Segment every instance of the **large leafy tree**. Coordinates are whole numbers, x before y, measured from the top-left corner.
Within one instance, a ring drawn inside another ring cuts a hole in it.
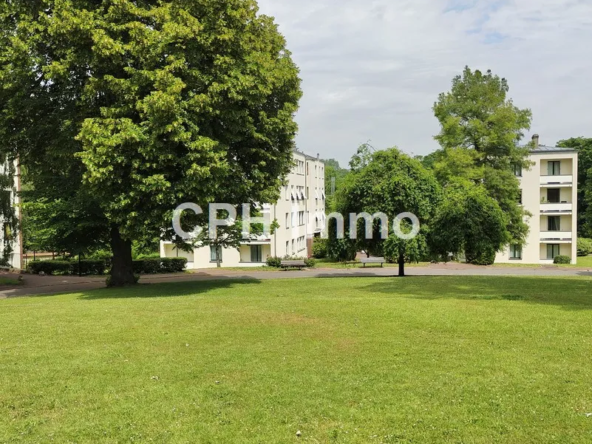
[[[450,184],[445,190],[444,198],[436,213],[431,225],[429,240],[431,251],[445,258],[448,254],[459,255],[464,253],[468,262],[479,264],[488,265],[493,263],[497,252],[501,250],[510,241],[503,212],[497,202],[488,193],[484,186],[473,184],[467,181]]]
[[[334,159],[322,160],[325,165],[325,187],[327,198],[326,206],[328,211],[331,212],[335,211],[336,207],[335,202],[335,195],[342,186],[343,182],[348,174],[348,170],[341,167],[338,161]]]
[[[435,159],[434,168],[439,179],[444,186],[460,179],[468,180],[475,184],[483,185],[489,196],[495,200],[503,212],[507,230],[510,235],[509,241],[518,245],[524,244],[529,229],[525,219],[528,215],[519,203],[520,188],[519,183],[513,172],[516,165],[526,169],[531,167],[528,157],[529,147],[519,145],[524,136],[524,131],[530,129],[531,117],[531,110],[517,108],[508,96],[509,89],[508,82],[488,71],[484,73],[466,67],[462,75],[453,78],[451,91],[440,95],[433,109],[435,114],[441,125],[441,132],[435,137],[445,151]]]
[[[424,250],[425,240],[428,225],[434,214],[441,197],[440,187],[432,172],[424,168],[418,160],[412,158],[395,148],[374,152],[350,174],[340,194],[338,210],[343,214],[355,213],[359,214],[364,212],[373,215],[380,212],[386,214],[389,220],[388,235],[388,242],[381,237],[381,225],[375,220],[372,230],[373,235],[372,239],[364,239],[365,221],[359,220],[356,226],[348,226],[348,231],[355,230],[358,234],[356,242],[358,250],[370,251],[375,254],[387,254],[399,264],[399,275],[404,276],[404,266],[406,262],[417,261]],[[408,240],[400,239],[394,236],[392,224],[396,216],[402,213],[413,213],[419,220],[422,226],[418,237]]]
[[[275,200],[283,178],[290,170],[296,125],[293,119],[301,93],[298,71],[272,18],[259,15],[255,0],[102,0],[16,0],[0,5],[0,102],[2,106],[0,125],[1,151],[20,156],[38,198],[64,202],[59,208],[75,208],[82,219],[94,210],[96,226],[87,238],[107,237],[114,255],[111,282],[115,285],[133,284],[131,257],[132,240],[159,237],[174,239],[171,224],[173,209],[182,202],[194,202],[205,208],[212,202],[239,204],[245,202],[267,202]]]
[[[582,237],[592,238],[592,138],[576,137],[578,138],[572,138],[558,142],[559,147],[575,148],[578,152],[578,234]]]

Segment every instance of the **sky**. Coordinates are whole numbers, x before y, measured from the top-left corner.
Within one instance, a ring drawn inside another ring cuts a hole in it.
[[[448,91],[454,76],[460,74],[465,66],[484,71],[488,69],[509,81],[510,96],[518,107],[532,109],[534,122],[527,135],[540,134],[542,144],[553,145],[559,140],[579,136],[592,137],[592,0],[259,0],[260,12],[274,17],[300,70],[304,95],[296,118],[299,125],[297,147],[308,154],[337,159],[344,167],[361,143],[368,142],[377,149],[397,146],[407,153],[426,155],[439,147],[433,138],[440,130],[432,109],[439,93]]]

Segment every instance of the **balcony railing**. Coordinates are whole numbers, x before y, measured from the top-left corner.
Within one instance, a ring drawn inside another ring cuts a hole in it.
[[[571,214],[573,211],[573,203],[541,203],[541,214]]]
[[[540,233],[540,239],[541,243],[571,243],[573,239],[573,234],[571,231],[567,232],[559,231],[547,231]]]
[[[573,175],[547,175],[540,177],[540,182],[541,186],[573,186]]]

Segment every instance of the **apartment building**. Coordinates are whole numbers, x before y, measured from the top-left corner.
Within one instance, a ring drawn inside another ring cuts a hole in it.
[[[522,204],[533,216],[528,220],[530,228],[526,245],[522,248],[512,245],[505,251],[497,255],[496,263],[553,264],[555,256],[562,255],[569,256],[575,265],[577,260],[577,212],[578,156],[577,151],[567,148],[551,147],[539,144],[539,135],[533,135],[534,148],[531,150],[530,159],[535,165],[529,170],[516,169],[515,173],[519,177],[522,191]]]
[[[220,255],[222,267],[257,267],[265,265],[267,257],[308,257],[312,255],[312,246],[314,237],[319,237],[324,229],[326,221],[325,205],[326,201],[325,178],[325,167],[319,156],[313,157],[296,150],[293,153],[294,166],[286,179],[285,184],[280,191],[280,198],[276,204],[261,204],[261,212],[268,215],[271,221],[276,220],[280,226],[273,234],[243,243],[239,249],[229,248],[218,251],[209,247],[198,248],[191,252],[185,252],[178,249],[170,242],[161,242],[161,257],[184,257],[188,259],[188,269],[217,268],[217,255]]]

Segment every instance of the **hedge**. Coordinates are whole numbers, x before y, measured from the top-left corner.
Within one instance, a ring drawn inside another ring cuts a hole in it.
[[[28,264],[28,269],[30,273],[37,274],[43,273],[49,275],[104,275],[108,268],[108,261],[100,260],[92,260],[86,259],[80,261],[80,274],[79,271],[79,263],[77,260],[67,261],[63,260],[41,261],[33,261]],[[183,272],[187,265],[187,259],[183,258],[163,258],[159,259],[146,259],[133,261],[133,270],[134,274],[155,274]]]
[[[303,260],[308,268],[314,268],[316,264],[316,260],[314,258],[310,258],[294,257],[287,256],[283,258],[277,257],[268,257],[266,262],[267,266],[275,268],[280,268],[282,260],[289,260],[294,261],[299,260]]]
[[[568,256],[562,255],[558,255],[560,256],[556,256],[554,260],[554,264],[571,264],[571,258]]]

